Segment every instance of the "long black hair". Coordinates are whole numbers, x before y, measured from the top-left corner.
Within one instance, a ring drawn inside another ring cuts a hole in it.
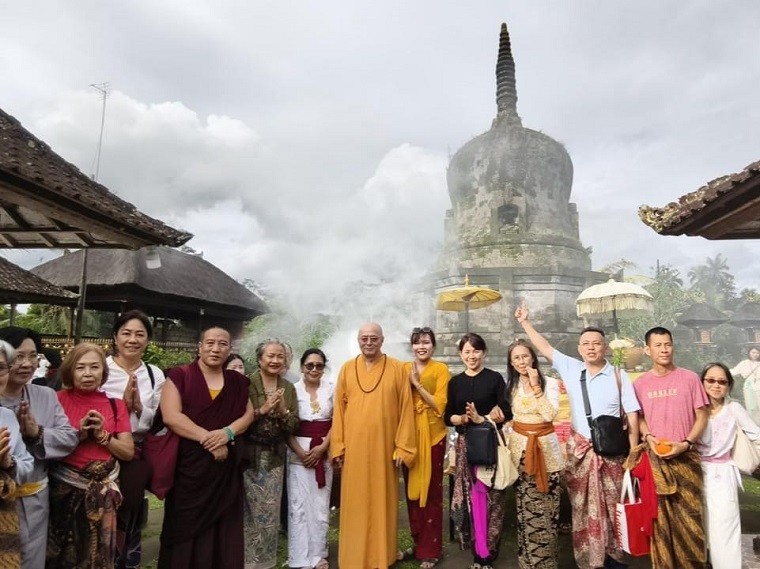
[[[538,365],[538,357],[533,347],[524,340],[518,339],[508,346],[507,359],[507,368],[506,381],[507,399],[511,405],[514,390],[519,386],[520,374],[513,365],[511,361],[511,356],[514,349],[521,346],[528,349],[533,359],[533,365],[538,372],[541,390],[545,391],[546,382],[545,378]]]

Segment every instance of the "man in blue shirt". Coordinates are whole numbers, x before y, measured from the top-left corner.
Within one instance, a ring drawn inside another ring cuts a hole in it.
[[[616,370],[605,358],[607,347],[604,331],[597,328],[586,328],[580,332],[578,351],[583,361],[568,356],[555,349],[533,326],[528,319],[528,307],[522,306],[515,311],[515,317],[535,347],[559,373],[565,385],[571,408],[572,432],[567,449],[566,479],[572,508],[574,553],[577,565],[582,569],[611,568],[626,567],[621,563],[625,554],[618,548],[615,536],[615,506],[619,499],[622,485],[624,456],[612,457],[597,455],[592,448],[590,431],[584,407],[580,376],[584,370],[592,418],[602,415],[619,416],[621,403],[627,418],[629,439],[632,448],[639,443],[638,417],[639,405],[631,383],[624,371]]]

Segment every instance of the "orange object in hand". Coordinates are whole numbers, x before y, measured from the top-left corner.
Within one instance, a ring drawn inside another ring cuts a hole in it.
[[[660,440],[655,447],[658,454],[663,455],[669,453],[672,449],[673,444],[669,441],[665,440]]]

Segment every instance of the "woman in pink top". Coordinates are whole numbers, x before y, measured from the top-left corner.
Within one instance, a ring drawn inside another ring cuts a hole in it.
[[[698,443],[703,473],[703,494],[705,506],[705,521],[710,563],[714,569],[738,569],[742,568],[740,514],[737,489],[741,487],[741,475],[731,459],[731,453],[738,429],[742,429],[750,440],[760,440],[760,428],[753,421],[745,409],[738,402],[727,399],[735,382],[727,366],[721,363],[711,363],[706,365],[701,375],[701,380],[710,400],[708,424]]]
[[[135,456],[129,416],[124,401],[110,398],[99,389],[109,376],[105,355],[98,345],[83,343],[76,346],[65,358],[60,370],[64,390],[58,393],[59,400],[71,424],[78,430],[79,446],[51,470],[51,505],[46,568],[82,567],[110,569],[114,566],[115,546],[116,511],[121,501],[117,480],[119,472],[118,460],[129,461]]]

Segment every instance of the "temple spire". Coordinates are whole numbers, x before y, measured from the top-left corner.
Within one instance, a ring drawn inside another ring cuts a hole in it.
[[[517,106],[517,98],[515,74],[515,65],[511,50],[510,38],[506,23],[502,23],[501,27],[498,58],[496,68],[497,89],[496,94],[498,115],[504,113],[517,115],[516,104]]]

